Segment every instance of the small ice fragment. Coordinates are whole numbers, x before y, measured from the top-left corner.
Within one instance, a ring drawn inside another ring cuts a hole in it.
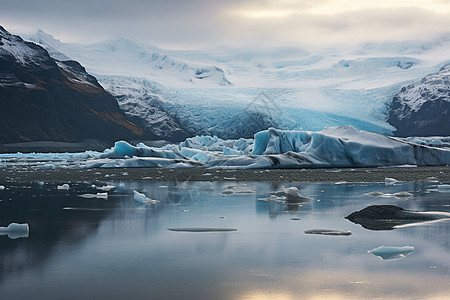
[[[412,253],[415,252],[415,248],[413,246],[393,247],[380,246],[380,247],[373,249],[369,251],[368,252],[375,255],[379,257],[383,260],[399,259],[403,258]]]
[[[95,187],[99,190],[105,191],[107,192],[115,188],[115,186],[113,185],[107,185],[105,186]]]
[[[92,194],[86,194],[78,195],[78,197],[87,198],[92,198],[107,199],[108,197],[108,193],[106,192],[102,193]]]
[[[393,178],[385,178],[385,185],[393,185],[399,181]]]
[[[155,204],[160,202],[158,200],[154,200],[147,197],[143,194],[138,192],[135,190],[133,190],[134,195],[134,199],[138,202],[142,204]]]
[[[1,185],[0,186],[0,190],[5,190],[5,186]]]
[[[414,195],[410,193],[405,191],[401,191],[403,192],[399,192],[392,194],[396,197],[411,197]]]
[[[307,230],[303,232],[306,234],[315,234],[324,235],[341,236],[348,236],[352,234],[350,231],[346,231],[327,229],[314,229],[310,230]]]
[[[450,192],[450,184],[442,184],[437,186],[438,191],[443,191]]]
[[[170,231],[190,232],[221,232],[235,231],[239,230],[235,228],[213,227],[179,227],[177,228],[166,228]]]
[[[70,186],[68,184],[64,184],[60,186],[58,184],[57,188],[59,190],[69,190]]]
[[[91,185],[92,188],[96,188],[96,185],[94,184]]]
[[[130,174],[127,172],[123,172],[122,175],[124,176],[128,176]]]
[[[291,187],[285,190],[285,195],[287,199],[288,202],[293,203],[297,203],[306,202],[311,200],[311,198],[303,197],[299,192],[297,187]]]
[[[222,179],[227,180],[236,180],[236,178],[234,177],[225,177]]]
[[[202,176],[212,176],[212,174],[210,173],[206,173],[202,174]]]
[[[430,182],[438,183],[439,182],[438,178],[434,177],[429,177],[426,179],[429,183]]]
[[[235,192],[237,193],[255,193],[255,191],[247,189],[245,190],[241,190]]]
[[[344,181],[339,181],[341,182],[335,182],[335,186],[336,185],[346,184],[348,182]]]
[[[374,191],[372,192],[370,192],[363,195],[365,195],[377,197],[383,196],[384,194],[382,192]]]
[[[0,227],[0,235],[8,235],[9,239],[14,239],[22,237],[28,237],[29,233],[29,225],[26,223],[21,224],[17,223],[12,223],[5,227]]]

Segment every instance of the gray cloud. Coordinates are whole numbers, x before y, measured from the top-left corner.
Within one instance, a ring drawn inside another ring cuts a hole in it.
[[[443,32],[450,28],[449,14],[440,14],[416,6],[411,8],[370,9],[344,12],[337,14],[311,14],[307,11],[320,5],[323,9],[333,0],[309,0],[305,1],[283,0],[278,1],[270,0],[148,0],[88,0],[68,1],[46,0],[21,0],[7,1],[3,0],[1,4],[0,17],[2,24],[8,29],[22,31],[41,28],[64,41],[92,42],[121,37],[134,38],[164,47],[193,48],[213,46],[221,44],[263,46],[319,44],[342,42],[355,42],[377,40],[408,39]],[[236,12],[243,11],[262,10],[270,12],[279,9],[293,13],[281,18],[248,18]],[[443,5],[449,1],[441,1]]]

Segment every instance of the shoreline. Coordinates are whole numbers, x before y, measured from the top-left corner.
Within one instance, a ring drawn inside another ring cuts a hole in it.
[[[37,181],[52,182],[111,181],[115,182],[126,181],[139,181],[143,182],[162,181],[172,182],[199,181],[218,181],[293,182],[384,182],[384,178],[393,178],[399,181],[414,182],[422,182],[429,181],[430,177],[434,177],[442,183],[450,183],[450,166],[404,167],[378,168],[341,168],[319,169],[247,169],[231,170],[196,168],[171,169],[163,168],[105,168],[83,169],[39,169],[21,166],[14,166],[10,167],[0,167],[0,183],[15,182],[33,182]]]

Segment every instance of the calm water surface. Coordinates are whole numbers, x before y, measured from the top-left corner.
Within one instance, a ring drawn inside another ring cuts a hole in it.
[[[109,193],[108,199],[84,199],[77,195],[100,192],[88,183],[70,183],[70,190],[57,190],[57,183],[0,183],[7,188],[0,191],[0,226],[6,226],[12,222],[27,222],[30,227],[29,237],[13,239],[7,236],[0,236],[0,299],[362,299],[450,299],[450,222],[446,221],[424,226],[418,226],[387,231],[370,231],[343,218],[351,213],[372,204],[393,204],[408,209],[450,212],[450,194],[431,191],[433,183],[403,183],[392,186],[381,184],[350,184],[292,183],[281,184],[229,182],[204,182],[110,183],[117,187]],[[301,206],[289,206],[281,202],[260,200],[284,187],[296,186],[302,195],[313,199]],[[416,251],[401,259],[383,260],[367,251],[382,246],[414,246]],[[195,227],[234,227],[239,231],[197,233],[168,231],[169,227]],[[352,232],[352,236],[325,236],[304,234],[305,230],[318,228],[348,230]],[[160,200],[158,205],[139,205],[133,198],[133,189],[144,193],[150,198]],[[375,197],[364,194],[375,191],[391,193],[407,191],[414,195],[408,198]],[[226,190],[232,190],[232,194],[221,194]]]

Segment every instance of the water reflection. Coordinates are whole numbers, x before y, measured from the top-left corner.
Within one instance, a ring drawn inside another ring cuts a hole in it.
[[[25,185],[2,184],[8,187],[0,192],[0,226],[7,226],[10,222],[30,223],[30,237],[12,240],[5,236],[0,236],[0,295],[2,299],[14,299],[35,298],[37,290],[41,299],[98,298],[121,299],[127,296],[145,300],[151,294],[153,298],[226,299],[260,299],[279,297],[289,299],[325,296],[345,299],[358,298],[389,297],[393,291],[399,298],[440,296],[450,291],[445,279],[450,275],[449,222],[380,232],[367,230],[343,218],[352,212],[373,204],[392,204],[408,209],[450,211],[448,195],[429,191],[430,183],[405,183],[389,186],[382,184],[349,184],[198,182],[117,183],[109,182],[115,189],[109,192],[108,199],[84,199],[77,195],[96,192],[90,183],[70,183],[70,190],[58,191],[55,184],[32,183]],[[367,252],[383,245],[390,247],[412,246],[416,251],[401,260],[382,261]],[[260,200],[288,187],[296,187],[301,195],[312,200],[294,205],[281,201]],[[167,227],[203,227],[238,228],[237,232],[170,232]],[[351,231],[352,235],[348,237],[307,235],[303,232],[315,228],[325,228]],[[141,205],[133,199],[133,189],[161,202],[156,205]],[[366,194],[375,191],[390,194],[406,191],[413,194],[413,198],[375,197]],[[233,190],[228,194],[221,194],[226,190]]]

